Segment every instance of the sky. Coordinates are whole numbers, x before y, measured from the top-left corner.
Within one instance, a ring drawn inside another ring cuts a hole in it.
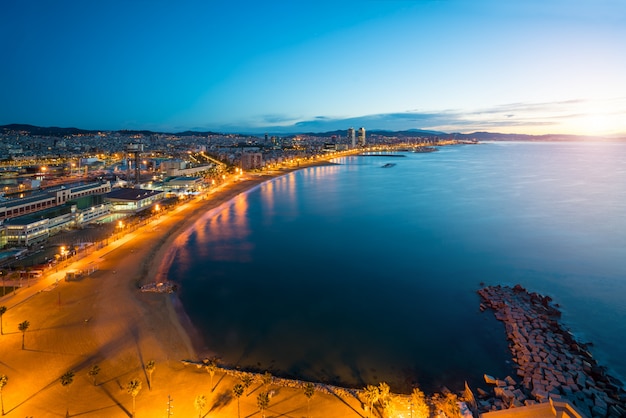
[[[14,123],[106,130],[139,129],[173,132],[188,130],[257,133],[321,132],[363,126],[367,129],[421,129],[466,133],[484,131],[508,133],[605,135],[626,134],[626,1],[620,0],[316,0],[252,1],[230,0],[118,0],[96,1],[74,0],[3,0],[0,6],[0,125]]]

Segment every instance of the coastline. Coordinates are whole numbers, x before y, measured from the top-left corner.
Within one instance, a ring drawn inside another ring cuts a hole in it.
[[[310,166],[332,164],[326,160],[265,174],[244,176],[248,179],[225,184],[203,199],[191,200],[141,227],[111,240],[108,244],[71,263],[50,271],[38,282],[2,298],[0,305],[6,305],[8,309],[2,316],[3,333],[0,337],[0,373],[8,376],[8,383],[2,393],[5,415],[55,417],[69,409],[69,414],[94,417],[129,417],[131,399],[126,390],[126,384],[134,377],[143,382],[143,388],[137,399],[137,408],[143,416],[156,416],[161,413],[170,394],[176,401],[177,415],[194,416],[194,397],[205,393],[209,405],[222,405],[210,415],[218,417],[232,416],[237,407],[236,402],[223,403],[220,397],[228,396],[237,380],[218,371],[219,381],[209,393],[207,386],[209,377],[205,370],[185,371],[180,361],[184,359],[197,359],[202,349],[202,340],[175,294],[144,293],[139,291],[139,285],[164,277],[169,267],[168,260],[175,250],[176,240],[194,225],[202,216],[239,195],[267,181]],[[64,279],[66,270],[84,269],[95,264],[97,268],[93,274],[67,283]],[[317,402],[322,409],[336,410],[339,406],[333,396],[325,397],[320,394]],[[74,383],[68,391],[59,382],[59,377],[69,371],[74,372]],[[256,394],[240,401],[242,409],[256,409]],[[27,333],[20,333],[16,326],[26,320],[30,323]],[[145,367],[152,360],[156,365],[154,376],[150,377]],[[92,366],[98,366],[100,371],[95,380],[87,373]],[[294,400],[289,408],[305,407],[303,400]]]
[[[210,395],[208,369],[201,367],[180,367],[187,359],[201,363],[204,357],[201,337],[187,316],[177,294],[140,293],[137,284],[166,279],[178,247],[199,224],[243,193],[248,193],[263,184],[312,165],[304,165],[230,184],[231,190],[218,189],[207,199],[190,200],[169,212],[167,217],[152,220],[138,230],[136,238],[115,240],[98,254],[100,267],[93,278],[51,286],[19,307],[14,302],[30,289],[18,290],[18,297],[6,301],[10,309],[4,319],[4,336],[0,337],[0,374],[7,373],[11,379],[4,393],[5,405],[13,415],[59,416],[61,409],[65,409],[66,395],[87,400],[69,403],[73,416],[130,416],[130,398],[123,387],[132,376],[143,380],[144,389],[137,399],[138,414],[147,416],[163,409],[164,400],[171,394],[176,401],[177,415],[193,416],[193,397],[202,393],[208,395],[211,417],[233,416],[237,403],[232,397],[232,388],[243,372],[237,369],[218,368]],[[274,378],[273,383],[281,397],[273,415],[304,414],[306,402],[302,394],[302,381]],[[76,382],[70,390],[61,389],[57,378],[69,368],[76,371]],[[25,319],[31,320],[32,326],[26,336],[26,350],[19,351],[20,333],[16,331],[16,324]],[[254,411],[256,395],[263,390],[262,374],[256,374],[257,389],[251,387],[247,406],[242,412]],[[103,367],[98,386],[87,380],[87,372],[93,363]],[[144,365],[151,360],[157,361],[156,385],[152,388]],[[324,392],[326,385],[315,383],[317,387],[312,406],[326,395],[337,398],[336,394]],[[354,405],[357,389],[344,396],[339,407]],[[320,414],[321,410],[315,404],[315,416],[344,416],[348,414],[337,414],[337,399],[331,413]],[[50,319],[34,316],[33,306],[46,311]],[[357,404],[349,412],[367,416],[367,410]],[[19,382],[25,374],[31,375],[31,387],[26,388]],[[107,394],[96,399],[97,392]],[[64,268],[76,268],[74,263]],[[47,362],[54,356],[54,364]]]
[[[155,282],[167,280],[167,274],[174,260],[175,253],[178,247],[177,240],[183,241],[187,233],[191,232],[199,221],[205,217],[209,217],[223,206],[228,204],[239,195],[250,192],[265,183],[293,172],[310,167],[336,164],[326,160],[302,164],[298,166],[267,174],[257,175],[231,185],[225,190],[218,189],[212,194],[190,203],[191,207],[185,210],[185,217],[183,221],[173,224],[163,236],[165,236],[152,251],[152,256],[143,261],[148,264],[148,268],[141,281],[142,285],[148,283],[153,277]],[[190,353],[194,359],[206,358],[220,355],[208,350],[202,336],[186,313],[183,305],[175,291],[167,300],[167,307],[172,324],[183,338]]]

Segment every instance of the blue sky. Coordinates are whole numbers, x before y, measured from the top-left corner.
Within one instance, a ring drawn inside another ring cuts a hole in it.
[[[219,1],[151,0],[133,1],[5,0],[0,7],[0,124],[26,123],[44,126],[71,126],[88,129],[144,129],[174,131],[193,129],[233,132],[290,132],[323,131],[363,126],[369,129],[428,129],[456,132],[480,131],[530,133],[626,134],[626,3],[622,0],[359,0]]]

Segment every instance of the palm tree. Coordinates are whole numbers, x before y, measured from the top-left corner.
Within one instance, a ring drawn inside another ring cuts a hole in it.
[[[194,401],[194,405],[196,410],[198,410],[199,414],[199,418],[203,417],[202,416],[202,412],[206,406],[207,402],[205,395],[197,395]]]
[[[145,369],[148,374],[148,382],[149,390],[151,390],[152,382],[152,373],[154,372],[155,368],[155,361],[153,360],[151,360],[146,364]]]
[[[133,402],[132,411],[132,417],[134,418],[135,416],[135,399],[142,387],[142,382],[138,379],[133,379],[128,382],[126,389],[127,389],[127,393],[131,395],[132,397]]]
[[[94,364],[90,369],[88,372],[88,374],[92,379],[94,387],[96,384],[96,380],[97,376],[101,370],[99,366]]]
[[[364,396],[366,401],[369,405],[369,411],[368,416],[371,418],[371,412],[373,408],[373,404],[378,401],[379,397],[379,389],[377,386],[371,385],[367,385],[365,389],[364,390]]]
[[[310,400],[314,394],[315,390],[315,386],[312,382],[307,382],[304,387],[304,395],[306,396],[307,400],[307,418],[311,417],[310,416]]]
[[[2,396],[2,391],[3,387],[7,384],[8,378],[8,376],[4,375],[0,375],[0,398],[1,412],[3,417],[4,415],[4,408]]]
[[[238,414],[238,418],[240,418],[240,397],[243,395],[244,391],[244,386],[240,383],[238,383],[234,385],[233,389],[233,393],[237,400]]]
[[[416,418],[428,418],[430,415],[430,408],[426,400],[425,394],[418,388],[414,388],[411,395],[411,404],[412,412],[414,408]]]
[[[455,417],[460,416],[460,408],[458,405],[458,396],[453,393],[449,392],[444,395],[442,408],[445,414],[449,417]]]
[[[272,374],[268,371],[267,371],[262,375],[262,379],[264,386],[265,391],[267,392],[269,384],[270,385],[272,384],[273,378]]]
[[[3,335],[2,320],[3,315],[6,313],[7,309],[7,307],[5,306],[0,306],[0,335]]]
[[[72,383],[73,383],[74,377],[75,376],[74,372],[70,370],[64,374],[60,377],[60,382],[63,387],[67,388],[67,397],[68,395],[67,402],[66,417],[69,417],[69,388]]]
[[[264,414],[265,409],[269,406],[269,400],[270,402],[269,396],[267,392],[261,392],[257,397],[257,404],[259,408],[262,415],[262,418],[265,418],[265,412]]]
[[[246,389],[250,387],[252,383],[254,378],[253,377],[250,373],[243,373],[240,378],[241,381],[244,389]]]
[[[21,331],[23,335],[22,342],[22,350],[24,350],[24,343],[25,333],[28,329],[30,325],[29,321],[27,320],[24,321],[17,325],[20,332]]]
[[[390,388],[388,384],[384,382],[380,382],[378,388],[379,393],[378,398],[379,402],[383,410],[386,410],[389,406],[391,401],[390,392]]]
[[[217,367],[217,360],[216,358],[213,358],[209,359],[205,359],[203,360],[204,366],[210,375],[211,380],[210,381],[211,392],[215,391],[214,390],[213,385],[213,378],[215,374]]]

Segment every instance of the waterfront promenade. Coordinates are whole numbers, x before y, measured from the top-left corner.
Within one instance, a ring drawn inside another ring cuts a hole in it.
[[[136,400],[137,416],[154,417],[166,416],[169,398],[176,416],[198,416],[193,403],[197,395],[204,395],[208,403],[202,414],[214,417],[237,417],[237,402],[232,395],[232,388],[239,380],[218,371],[212,381],[205,369],[185,366],[181,359],[202,359],[205,353],[196,352],[194,329],[176,307],[176,295],[139,292],[138,285],[158,276],[158,267],[171,242],[200,216],[245,191],[271,178],[305,166],[301,166],[262,175],[248,175],[228,182],[206,195],[183,204],[75,262],[51,272],[37,283],[0,299],[0,304],[9,307],[2,319],[4,335],[0,336],[0,373],[8,376],[8,382],[1,392],[6,416],[58,417],[66,415],[92,417],[126,417],[132,415],[132,398],[126,391],[126,384],[135,377],[143,383]],[[311,416],[365,416],[361,403],[355,398],[316,393],[310,401]],[[307,402],[301,388],[274,387],[275,394],[265,414],[296,417],[306,416]],[[240,399],[241,417],[259,415],[256,398],[263,385],[254,384]],[[81,270],[95,263],[99,268],[94,273],[77,281],[64,282],[65,272],[70,269]],[[59,377],[70,370],[75,373],[73,383],[64,388]],[[152,360],[156,365],[150,386],[145,365]],[[95,384],[87,373],[94,364],[100,368]],[[31,325],[23,335],[18,329],[18,324],[28,320]]]

